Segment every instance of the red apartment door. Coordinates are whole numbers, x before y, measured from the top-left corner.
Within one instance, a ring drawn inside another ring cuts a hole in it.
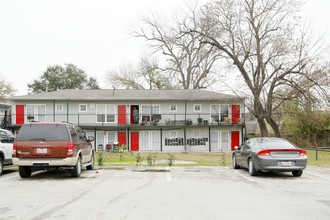
[[[138,151],[139,149],[139,132],[131,132],[131,150],[134,151]]]
[[[232,124],[239,124],[240,122],[239,117],[240,119],[240,105],[232,105]]]
[[[126,132],[124,131],[118,131],[118,141],[119,145],[126,145]]]
[[[16,105],[16,124],[24,124],[24,105]]]
[[[118,124],[126,124],[126,105],[118,105]]]
[[[239,138],[240,134],[240,132],[238,131],[232,131],[231,134],[231,150],[235,150],[234,148],[235,146],[239,146],[240,144]]]

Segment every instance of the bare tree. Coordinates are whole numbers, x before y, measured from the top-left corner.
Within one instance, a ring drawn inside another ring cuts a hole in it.
[[[200,44],[200,37],[197,33],[191,32],[187,33],[188,30],[196,28],[195,17],[195,8],[191,7],[186,14],[182,9],[180,13],[176,13],[176,17],[172,19],[162,19],[159,17],[154,16],[146,17],[143,20],[145,27],[141,26],[139,30],[135,32],[135,36],[142,38],[148,41],[153,52],[155,53],[159,52],[166,57],[165,65],[166,66],[160,69],[166,73],[168,78],[176,80],[175,84],[179,84],[182,89],[194,89],[205,88],[214,83],[216,74],[214,74],[213,70],[216,61],[219,57],[219,53],[212,48],[202,44]],[[178,14],[184,14],[184,17],[179,17]]]
[[[320,49],[315,44],[311,44],[309,37],[299,24],[295,16],[300,7],[300,1],[284,0],[222,0],[220,1],[214,1],[205,5],[202,10],[203,14],[198,22],[198,28],[190,30],[190,32],[199,34],[202,45],[208,45],[212,48],[215,48],[224,55],[225,59],[234,65],[243,79],[248,89],[251,96],[251,103],[247,105],[248,109],[256,118],[263,136],[269,136],[266,121],[271,126],[276,136],[280,136],[279,125],[273,113],[282,102],[277,99],[283,90],[292,88],[302,94],[305,94],[305,90],[299,82],[306,82],[312,79],[308,73],[308,67],[310,63],[318,57]]]
[[[14,94],[16,91],[9,82],[8,82],[3,79],[2,78],[1,73],[0,75],[0,102],[7,102],[9,97],[14,95]]]
[[[118,71],[114,70],[109,72],[106,77],[110,85],[118,88],[133,89],[174,89],[176,88],[172,83],[168,77],[164,76],[158,67],[158,62],[149,58],[149,59],[145,57],[141,57],[138,67],[134,67],[133,65],[129,64],[122,64]]]
[[[132,64],[123,64],[117,69],[119,70],[110,70],[106,75],[106,79],[108,83],[108,85],[118,88],[122,88],[123,87],[126,89],[144,89],[142,81],[141,83],[139,77],[136,73]]]
[[[318,77],[317,78],[319,87],[316,87],[314,94],[321,100],[321,102],[320,107],[321,105],[324,109],[328,109],[330,112],[330,62],[327,62],[324,66],[316,71],[315,72],[314,76]]]
[[[312,69],[306,72],[306,74],[295,82],[296,83],[289,86],[284,87],[283,92],[278,92],[275,97],[280,100],[294,100],[297,104],[299,106],[306,109],[313,110],[325,110],[330,108],[330,101],[329,97],[330,93],[330,72],[326,68],[326,66],[320,66],[316,69]]]

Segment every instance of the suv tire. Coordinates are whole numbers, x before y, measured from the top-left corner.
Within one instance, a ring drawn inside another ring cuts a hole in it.
[[[27,166],[19,166],[19,174],[21,178],[30,178],[31,176],[31,168]]]
[[[79,177],[81,174],[82,167],[81,166],[81,159],[79,156],[76,164],[77,165],[75,165],[73,170],[71,170],[71,176],[74,177]]]
[[[88,171],[89,170],[93,170],[94,168],[94,154],[92,154],[90,162],[91,162],[91,165],[90,165],[86,167]]]

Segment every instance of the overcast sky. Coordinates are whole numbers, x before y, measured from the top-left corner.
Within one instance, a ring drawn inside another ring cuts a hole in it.
[[[158,11],[165,13],[183,5],[186,0],[121,0],[117,1],[105,0],[0,0],[0,74],[3,79],[11,83],[13,87],[17,90],[16,95],[23,95],[27,93],[27,84],[33,82],[34,79],[39,79],[48,66],[59,64],[72,63],[85,71],[90,76],[96,77],[101,87],[106,89],[105,74],[111,69],[116,69],[124,62],[136,63],[139,57],[147,51],[143,40],[134,38],[130,34],[133,27],[137,25],[140,18],[151,11]],[[330,0],[306,0],[302,15],[304,20],[311,22],[315,31],[319,34],[327,33],[328,42],[330,45],[330,18],[329,14]]]

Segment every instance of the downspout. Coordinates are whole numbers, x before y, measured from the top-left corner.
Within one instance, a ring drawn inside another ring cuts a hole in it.
[[[187,100],[185,100],[185,122],[187,119]]]
[[[94,151],[95,153],[97,149],[96,148],[97,139],[96,132],[96,127],[94,127]]]
[[[162,142],[163,139],[162,138],[163,135],[162,134],[163,131],[161,127],[160,129],[160,147],[161,153],[163,151],[163,147]]]
[[[67,120],[65,121],[69,122],[69,100],[67,100]]]
[[[209,135],[208,139],[209,145],[209,152],[211,152],[211,128],[209,125]]]
[[[152,114],[153,116],[152,107],[152,102],[151,99],[149,104],[150,112],[150,123],[152,120]]]
[[[129,128],[126,123],[126,146],[127,150],[131,150],[131,147],[129,143],[131,142],[129,142],[130,140],[129,135],[130,131],[129,133]]]
[[[57,121],[56,120],[56,111],[55,113],[56,109],[55,104],[55,100],[53,100],[53,122]]]

